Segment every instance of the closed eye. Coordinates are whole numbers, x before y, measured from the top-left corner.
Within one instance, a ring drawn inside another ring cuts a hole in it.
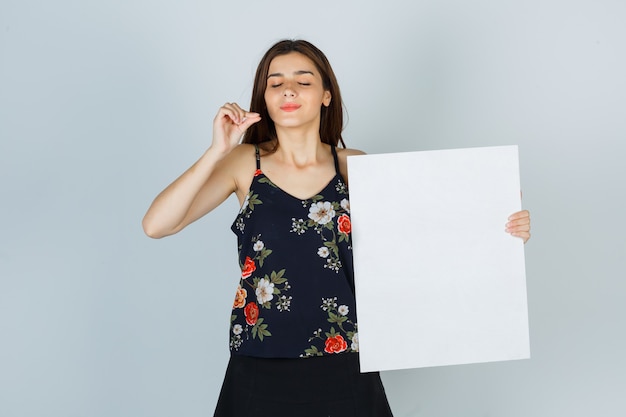
[[[283,85],[283,83],[279,83],[277,84],[271,84],[270,87],[273,88],[277,88]],[[310,83],[302,82],[298,82],[299,85],[304,86],[309,86],[312,84]]]

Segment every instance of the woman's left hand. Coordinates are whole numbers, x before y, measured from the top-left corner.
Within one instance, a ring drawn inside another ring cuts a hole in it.
[[[530,214],[528,210],[523,210],[513,214],[509,216],[505,231],[513,236],[522,238],[525,244],[530,238]]]

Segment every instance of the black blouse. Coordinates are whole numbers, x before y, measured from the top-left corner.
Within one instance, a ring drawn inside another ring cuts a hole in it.
[[[332,180],[318,194],[304,200],[292,196],[275,185],[261,170],[261,158],[256,147],[257,167],[249,192],[231,228],[238,238],[239,260],[242,272],[233,307],[230,330],[230,349],[233,354],[261,357],[284,358],[318,356],[358,351],[358,339],[353,277],[350,212],[348,191],[339,171],[336,149],[332,147],[336,173]]]

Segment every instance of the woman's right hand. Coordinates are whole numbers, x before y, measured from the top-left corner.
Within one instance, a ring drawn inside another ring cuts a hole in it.
[[[261,120],[260,114],[243,110],[237,103],[225,103],[219,110],[213,122],[213,140],[211,146],[216,152],[224,155],[230,152],[234,147],[238,145],[242,136],[251,125]]]
[[[157,196],[148,210],[142,222],[145,233],[150,237],[159,238],[176,233],[191,223],[212,210],[220,204],[237,189],[237,183],[232,173],[233,169],[220,168],[220,164],[237,164],[237,158],[225,162],[225,157],[237,146],[244,132],[253,124],[261,119],[259,114],[245,111],[234,103],[228,103],[220,108],[214,120],[212,144],[199,160]]]

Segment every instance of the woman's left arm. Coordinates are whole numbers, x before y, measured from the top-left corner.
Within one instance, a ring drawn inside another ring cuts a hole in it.
[[[530,238],[530,214],[528,210],[523,210],[513,214],[509,216],[505,231],[510,234],[514,236],[522,238],[525,244]]]

